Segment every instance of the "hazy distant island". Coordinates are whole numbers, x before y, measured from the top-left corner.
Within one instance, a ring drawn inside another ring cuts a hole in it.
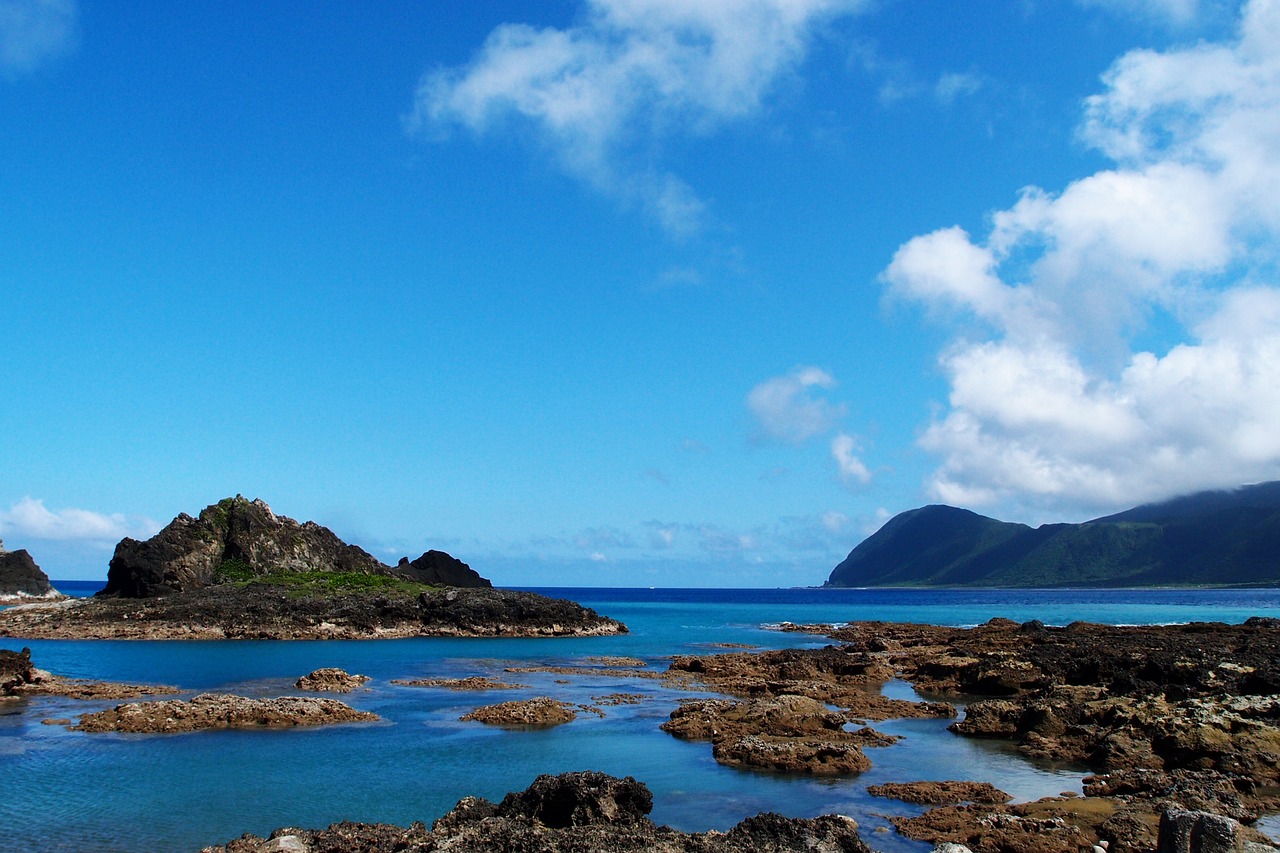
[[[1034,587],[1273,586],[1280,584],[1280,481],[1223,491],[1200,492],[1076,524],[1046,524],[1036,528],[989,518],[964,509],[939,504],[901,512],[859,545],[831,572],[826,587],[917,586]]]
[[[43,638],[215,638],[308,639],[427,636],[586,636],[626,633],[626,626],[572,602],[529,593],[498,589],[460,560],[436,549],[388,567],[357,546],[347,544],[324,526],[276,515],[265,502],[236,496],[205,507],[196,518],[182,513],[150,540],[122,539],[110,561],[106,587],[93,598],[0,610],[0,636]]]

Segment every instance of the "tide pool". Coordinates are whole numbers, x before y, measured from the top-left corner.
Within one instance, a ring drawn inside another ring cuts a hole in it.
[[[373,677],[367,688],[339,698],[383,717],[382,722],[308,730],[209,732],[175,735],[90,735],[40,723],[47,718],[69,718],[116,703],[40,698],[0,704],[0,850],[189,850],[285,825],[322,826],[341,820],[430,823],[467,794],[499,799],[545,773],[592,769],[643,780],[655,794],[654,820],[684,830],[726,829],[743,817],[769,810],[802,817],[837,811],[857,818],[870,845],[888,853],[931,849],[875,829],[887,826],[886,815],[918,813],[919,808],[867,795],[868,784],[925,779],[973,779],[993,782],[1022,800],[1079,789],[1083,768],[1034,764],[997,743],[963,739],[946,732],[946,720],[902,720],[876,724],[876,729],[905,737],[893,746],[867,751],[874,768],[858,777],[819,780],[731,770],[714,763],[709,744],[681,742],[658,730],[682,697],[707,695],[681,690],[656,679],[626,677],[604,669],[588,675],[506,671],[524,667],[580,666],[599,656],[635,656],[659,673],[671,654],[712,653],[723,643],[769,648],[826,645],[824,638],[766,629],[770,624],[881,620],[973,625],[997,616],[1062,625],[1078,619],[1122,625],[1207,620],[1239,622],[1252,615],[1280,616],[1280,590],[939,591],[935,590],[677,590],[541,589],[545,593],[571,598],[628,624],[626,636],[584,639],[180,642],[0,640],[2,648],[30,647],[37,666],[71,677],[173,684],[189,692],[222,691],[258,696],[290,694],[297,676],[330,665]],[[587,705],[617,693],[642,694],[638,704],[603,705],[604,717],[586,713],[570,724],[544,731],[508,731],[457,720],[476,706],[542,694]],[[524,685],[520,690],[467,693],[390,685],[392,678],[456,677],[481,674]],[[893,682],[886,688],[892,695],[911,696],[910,686]]]

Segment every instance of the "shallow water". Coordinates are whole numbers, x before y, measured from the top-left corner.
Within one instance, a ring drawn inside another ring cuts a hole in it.
[[[495,799],[527,786],[537,774],[587,769],[637,777],[654,791],[654,820],[685,830],[725,829],[744,817],[767,809],[798,817],[837,812],[857,817],[871,846],[886,853],[930,848],[875,829],[887,826],[885,815],[918,813],[918,807],[868,796],[866,786],[892,780],[967,779],[992,781],[1021,800],[1080,789],[1081,769],[1032,764],[1000,744],[959,738],[946,731],[947,720],[902,720],[876,724],[877,729],[905,737],[893,746],[867,751],[874,768],[857,778],[817,780],[732,770],[715,764],[708,744],[680,742],[657,729],[688,691],[604,671],[591,676],[504,672],[509,666],[580,665],[590,656],[638,656],[659,672],[670,654],[713,652],[715,643],[741,643],[763,648],[826,644],[821,637],[767,630],[762,625],[871,619],[965,625],[1000,616],[1062,624],[1078,619],[1116,623],[1241,621],[1251,615],[1280,616],[1280,591],[1172,591],[628,590],[551,590],[628,623],[632,634],[614,638],[540,640],[224,641],[0,641],[2,648],[31,647],[37,665],[66,676],[174,684],[191,692],[215,690],[262,696],[291,693],[293,679],[321,666],[335,666],[374,677],[368,688],[346,696],[348,704],[380,714],[384,722],[292,731],[209,732],[178,735],[89,735],[41,724],[43,718],[70,717],[114,703],[45,698],[0,705],[0,850],[195,850],[251,831],[262,835],[281,825],[323,826],[338,820],[430,822],[467,794]],[[605,717],[585,714],[569,725],[543,731],[505,731],[457,719],[479,705],[542,694],[584,704],[619,692],[644,694],[641,704],[604,707]],[[471,693],[390,685],[390,678],[452,677],[480,674],[525,684],[520,690]],[[911,697],[911,686],[895,682],[885,688],[890,694]]]

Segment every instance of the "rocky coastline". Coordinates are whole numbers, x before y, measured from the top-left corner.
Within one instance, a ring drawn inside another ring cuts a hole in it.
[[[166,700],[126,703],[110,709],[82,715],[72,730],[97,733],[108,732],[162,734],[181,733],[212,729],[255,729],[329,725],[340,723],[378,721],[377,714],[357,710],[337,700],[319,697],[283,697],[267,699],[256,699],[230,694],[200,694],[188,700]]]
[[[1102,840],[1113,853],[1150,853],[1161,841],[1163,816],[1181,810],[1219,817],[1233,826],[1229,850],[1276,848],[1249,825],[1262,814],[1280,811],[1280,620],[1253,618],[1242,624],[1194,623],[1186,625],[1123,627],[1076,623],[1060,628],[996,619],[972,629],[866,621],[842,626],[783,626],[787,630],[823,634],[841,643],[823,648],[674,658],[671,670],[741,699],[696,704],[695,727],[687,724],[688,710],[679,708],[663,728],[673,733],[718,731],[736,715],[753,719],[770,738],[792,745],[791,754],[804,764],[792,772],[823,772],[819,758],[807,759],[803,715],[760,713],[761,703],[801,697],[820,703],[807,714],[814,727],[832,730],[840,720],[946,713],[946,703],[890,700],[866,690],[895,677],[911,683],[920,694],[965,703],[963,717],[949,727],[957,736],[1007,739],[1030,757],[1086,766],[1097,774],[1085,780],[1084,796],[1052,797],[1032,803],[1006,805],[997,792],[953,783],[921,783],[905,787],[882,786],[878,794],[937,806],[918,816],[892,819],[899,832],[913,839],[962,845],[975,853],[1086,851]],[[1219,848],[1185,846],[1166,849],[1199,851]],[[848,773],[866,768],[852,763]]]
[[[197,517],[181,514],[149,541],[121,540],[111,561],[105,588],[91,599],[72,599],[0,609],[0,637],[51,639],[345,639],[427,637],[576,637],[624,634],[627,626],[573,602],[519,591],[497,589],[463,562],[435,549],[390,568],[313,521],[301,523],[274,513],[266,503],[237,496],[206,507]]]
[[[857,823],[848,817],[831,815],[810,819],[795,819],[767,813],[743,820],[727,832],[686,833],[655,824],[648,816],[652,809],[652,794],[641,781],[588,771],[539,776],[525,791],[510,793],[496,804],[478,797],[466,797],[428,829],[424,822],[405,827],[386,824],[337,823],[325,829],[280,828],[267,839],[249,834],[220,846],[205,848],[201,853],[398,853],[524,851],[528,853],[588,853],[607,850],[613,853],[781,853],[788,850],[814,853],[872,853],[859,836]]]
[[[253,583],[244,585],[222,584],[151,598],[136,599],[111,597],[70,600],[48,605],[28,605],[0,611],[0,636],[43,639],[361,639],[421,637],[574,637],[625,634],[627,626],[575,603],[524,592],[486,588],[389,588],[381,590],[308,589],[288,584]]]

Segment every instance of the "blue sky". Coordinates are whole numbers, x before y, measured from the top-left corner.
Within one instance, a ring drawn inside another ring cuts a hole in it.
[[[9,548],[26,547],[54,578],[103,577],[113,545],[234,493],[263,498],[282,514],[320,522],[387,561],[442,547],[502,585],[794,586],[821,583],[837,560],[892,513],[940,501],[1017,521],[1077,520],[1180,493],[1280,478],[1280,4],[1274,0],[1015,0],[977,4],[896,0],[636,0],[391,4],[100,3],[87,0],[0,0],[0,403],[0,534]]]

